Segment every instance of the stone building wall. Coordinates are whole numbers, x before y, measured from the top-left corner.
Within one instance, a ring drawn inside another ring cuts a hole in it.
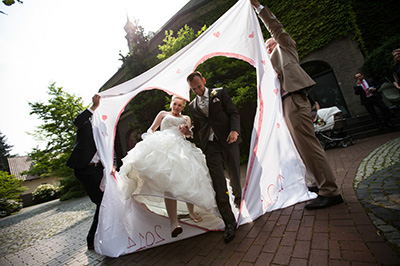
[[[317,60],[319,61],[323,61],[330,65],[333,70],[344,97],[346,103],[352,118],[367,115],[365,107],[360,104],[360,97],[354,94],[353,86],[355,85],[354,74],[359,71],[364,61],[364,57],[357,45],[355,40],[353,40],[351,35],[349,35],[345,38],[335,40],[323,48],[314,51],[302,59],[301,63],[304,63]]]

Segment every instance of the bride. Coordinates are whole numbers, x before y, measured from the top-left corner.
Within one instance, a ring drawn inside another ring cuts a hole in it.
[[[212,213],[216,213],[215,193],[203,153],[200,149],[185,139],[191,135],[184,136],[180,129],[185,126],[191,127],[191,120],[189,116],[183,115],[180,113],[185,107],[187,101],[174,95],[171,100],[171,112],[160,111],[146,133],[142,135],[143,141],[139,142],[122,160],[123,164],[120,170],[121,181],[119,185],[124,192],[126,197],[132,197],[137,201],[149,206],[154,202],[164,198],[165,205],[171,225],[171,237],[177,237],[183,230],[179,223],[177,215],[177,200],[186,202],[190,218],[195,222],[201,222],[202,218],[194,212],[194,204]],[[155,131],[160,127],[162,131]]]

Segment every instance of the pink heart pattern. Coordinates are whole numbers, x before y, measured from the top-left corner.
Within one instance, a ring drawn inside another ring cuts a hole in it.
[[[218,38],[220,36],[220,32],[219,31],[212,34],[214,35],[214,36]]]
[[[249,38],[254,38],[255,34],[254,35],[254,30],[249,36]]]
[[[280,124],[278,123],[277,122],[277,127],[280,128]]]
[[[274,89],[274,92],[277,96],[278,92],[278,89]]]
[[[105,121],[107,119],[107,115],[102,115],[102,119]]]
[[[177,69],[176,73],[179,74],[181,73],[181,70],[179,69]]]
[[[265,65],[266,63],[266,61],[265,60],[261,60],[262,64]]]

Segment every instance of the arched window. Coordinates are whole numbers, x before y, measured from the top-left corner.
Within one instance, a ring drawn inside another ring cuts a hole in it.
[[[312,77],[314,77],[322,74],[328,71],[331,71],[332,69],[326,62],[320,61],[310,61],[312,62],[307,62],[301,65],[304,70]]]
[[[312,77],[316,84],[310,93],[311,98],[316,101],[320,104],[321,108],[326,108],[336,106],[343,111],[343,115],[349,117],[350,115],[342,93],[337,81],[336,77],[330,65],[325,62],[321,61],[311,61],[305,63],[301,65],[306,72]]]

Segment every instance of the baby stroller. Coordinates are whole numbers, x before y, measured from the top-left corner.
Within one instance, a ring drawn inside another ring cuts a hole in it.
[[[386,82],[382,84],[378,90],[386,101],[391,105],[389,108],[391,110],[396,110],[399,108],[400,102],[400,93],[398,89],[391,83]]]
[[[324,149],[326,149],[329,147],[336,147],[340,143],[343,148],[347,147],[347,141],[353,146],[354,142],[351,135],[347,135],[347,134],[344,130],[347,124],[346,120],[342,112],[339,108],[335,107],[331,107],[329,108],[322,108],[317,110],[317,114],[318,118],[314,125],[315,133],[320,142]]]

